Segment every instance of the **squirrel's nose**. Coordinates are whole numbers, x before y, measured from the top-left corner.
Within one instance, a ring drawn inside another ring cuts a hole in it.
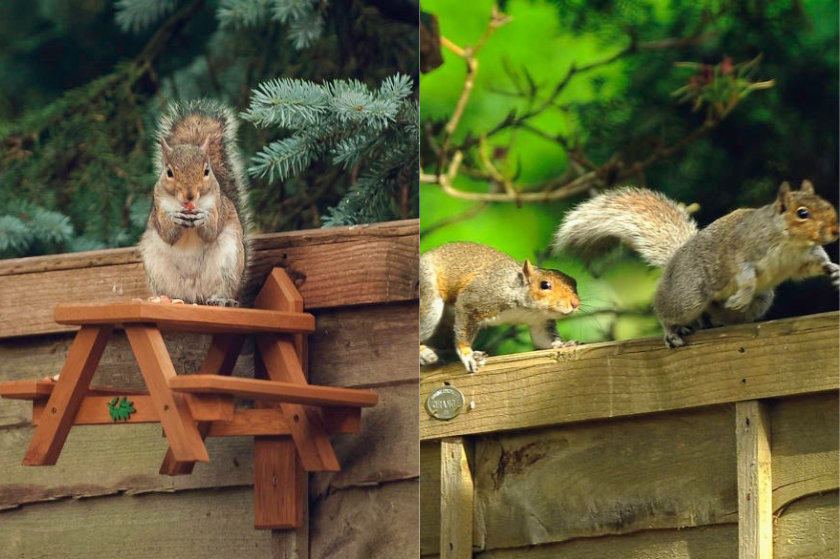
[[[188,192],[186,196],[188,202],[189,201],[193,201],[195,197],[194,193],[190,192]]]

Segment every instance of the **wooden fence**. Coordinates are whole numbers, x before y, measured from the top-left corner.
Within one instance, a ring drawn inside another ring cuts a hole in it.
[[[281,265],[292,276],[304,298],[306,310],[316,315],[317,329],[309,344],[310,382],[323,385],[371,388],[379,393],[379,404],[362,412],[362,433],[332,438],[343,471],[310,475],[309,523],[299,532],[254,530],[252,437],[208,438],[209,463],[198,463],[192,475],[172,477],[157,475],[167,445],[157,424],[75,427],[56,466],[32,468],[20,464],[33,431],[29,402],[0,400],[0,557],[109,558],[127,553],[132,557],[261,557],[290,558],[417,557],[418,490],[417,363],[417,303],[418,224],[416,220],[356,227],[258,236],[251,273],[259,285],[272,267]],[[0,261],[0,381],[43,378],[58,373],[72,338],[71,329],[52,321],[52,307],[59,302],[123,300],[147,295],[140,257],[134,248]],[[142,379],[123,333],[117,332],[105,352],[93,383],[141,389]],[[175,334],[165,337],[177,371],[196,373],[209,343],[209,336]],[[235,375],[253,376],[253,353],[246,348],[238,361]]]
[[[458,363],[421,375],[421,554],[425,557],[536,558],[751,558],[836,557],[840,551],[838,532],[838,459],[838,388],[840,377],[838,313],[832,313],[703,331],[692,336],[689,347],[669,351],[659,339],[597,344],[492,358],[478,374],[466,374]],[[432,418],[422,407],[432,390],[449,384],[465,396],[465,411],[449,421]]]

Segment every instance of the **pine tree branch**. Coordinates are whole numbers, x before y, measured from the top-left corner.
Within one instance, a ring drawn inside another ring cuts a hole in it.
[[[152,66],[155,61],[165,50],[175,36],[182,31],[186,25],[205,4],[205,0],[194,0],[177,11],[164,22],[150,39],[135,59],[135,64],[141,68],[148,68]]]

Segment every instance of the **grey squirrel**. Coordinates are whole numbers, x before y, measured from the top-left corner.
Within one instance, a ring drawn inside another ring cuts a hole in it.
[[[555,236],[554,248],[559,251],[570,250],[590,257],[622,242],[635,250],[651,265],[664,268],[654,299],[654,309],[664,328],[666,345],[678,348],[686,343],[683,336],[691,332],[704,314],[716,325],[752,322],[764,316],[773,302],[775,286],[787,280],[828,274],[835,287],[840,286],[840,266],[831,262],[822,245],[838,240],[838,220],[836,211],[830,203],[816,195],[812,184],[805,180],[798,191],[792,191],[788,183],[782,183],[775,202],[756,209],[737,209],[700,230],[685,209],[662,194],[639,188],[624,188],[602,194],[581,204],[566,215]]]
[[[246,230],[248,217],[246,184],[236,141],[237,120],[231,110],[219,102],[205,99],[171,105],[168,112],[161,119],[157,136],[160,149],[158,160],[159,177],[155,185],[153,207],[139,245],[149,286],[154,293],[191,303],[225,306],[238,306],[246,268],[247,252]]]
[[[529,325],[532,340],[537,348],[544,349],[576,344],[573,342],[564,342],[557,333],[554,321],[575,312],[580,306],[575,280],[559,271],[534,267],[527,259],[522,265],[506,254],[483,244],[467,242],[454,242],[437,247],[421,255],[419,274],[420,300],[420,365],[429,365],[439,360],[433,349],[423,344],[429,340],[441,324],[454,328],[455,349],[468,372],[475,372],[484,361],[485,353],[472,350],[472,343],[480,328],[486,325],[506,323],[520,323]]]

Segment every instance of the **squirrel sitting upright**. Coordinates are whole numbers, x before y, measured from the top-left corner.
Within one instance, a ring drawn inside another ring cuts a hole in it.
[[[220,103],[210,100],[199,100],[173,105],[161,120],[157,136],[160,148],[158,161],[159,177],[155,185],[153,208],[139,245],[149,285],[153,293],[194,303],[223,306],[237,306],[244,279],[246,260],[245,224],[248,218],[246,185],[236,143],[237,122],[231,110]]]
[[[506,323],[529,324],[532,341],[537,348],[543,349],[573,345],[577,342],[564,342],[557,333],[554,321],[575,312],[580,306],[575,280],[559,271],[534,267],[527,259],[523,266],[506,254],[488,246],[469,242],[455,242],[440,246],[421,255],[419,272],[420,296],[420,365],[428,365],[437,361],[438,357],[433,349],[424,345],[442,323],[454,328],[455,349],[468,372],[476,372],[486,354],[472,349],[472,342],[482,326]]]
[[[664,268],[654,299],[654,309],[663,326],[666,344],[671,348],[685,345],[684,335],[690,333],[704,314],[713,325],[753,322],[763,317],[772,304],[775,286],[789,279],[798,279],[827,274],[835,287],[840,286],[840,266],[831,262],[822,245],[838,240],[838,216],[833,206],[815,194],[813,186],[807,179],[798,191],[792,191],[786,182],[781,185],[775,202],[757,209],[738,209],[712,223],[700,231],[683,207],[659,193],[637,188],[624,188],[602,194],[580,205],[567,215],[555,235],[554,247],[558,250],[569,249],[591,256],[623,242],[635,250],[651,265]]]

